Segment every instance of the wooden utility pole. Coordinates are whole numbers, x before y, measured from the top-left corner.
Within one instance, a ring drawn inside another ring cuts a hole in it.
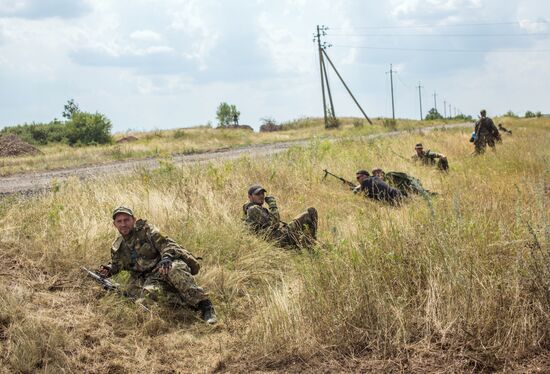
[[[319,59],[321,79],[322,95],[323,102],[324,122],[326,128],[328,125],[326,105],[325,88],[325,81],[323,68],[324,64],[323,57],[321,39],[321,31],[326,36],[326,27],[317,25],[317,33],[313,40],[315,40],[316,38],[318,45]]]
[[[435,91],[434,91],[433,95],[434,99],[434,108],[437,112],[437,103],[436,99],[437,95]]]
[[[395,113],[394,100],[393,81],[393,75],[394,71],[392,69],[392,64],[390,64],[390,68],[389,72],[390,76],[391,96],[392,108],[392,117],[394,121],[395,119]]]
[[[421,122],[423,120],[422,105],[422,101],[421,90],[423,87],[422,88],[421,83],[420,81],[418,87],[419,99],[420,114],[420,118]]]
[[[328,61],[342,83],[351,97],[362,113],[369,123],[370,124],[372,124],[372,122],[368,116],[366,114],[363,109],[354,96],[343,79],[333,63],[330,58],[327,54],[325,50],[323,48],[322,52],[324,56]]]

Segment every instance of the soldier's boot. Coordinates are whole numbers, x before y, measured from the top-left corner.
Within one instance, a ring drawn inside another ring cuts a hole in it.
[[[217,318],[212,304],[210,300],[206,299],[199,302],[197,306],[201,313],[201,317],[205,322],[209,324],[213,324],[217,323]]]

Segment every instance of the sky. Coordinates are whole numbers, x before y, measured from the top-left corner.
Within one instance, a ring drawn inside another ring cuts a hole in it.
[[[389,68],[392,63],[396,118],[420,118],[419,83],[421,87],[423,115],[436,104],[441,114],[450,110],[474,116],[484,107],[490,116],[512,111],[522,115],[528,110],[550,113],[548,90],[550,83],[550,2],[541,0],[396,0],[379,1],[343,0],[217,0],[0,0],[0,127],[33,122],[48,122],[61,116],[64,104],[73,98],[83,111],[104,113],[112,122],[114,132],[176,128],[216,123],[216,108],[222,102],[236,105],[241,114],[240,122],[258,129],[262,118],[274,118],[278,123],[303,117],[321,117],[323,113],[318,49],[312,38],[318,24],[329,27],[322,39],[329,45],[326,52],[369,117],[392,117]],[[327,67],[337,116],[362,116],[334,73]]]

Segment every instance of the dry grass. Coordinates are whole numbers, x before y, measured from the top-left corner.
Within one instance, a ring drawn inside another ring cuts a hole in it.
[[[478,372],[547,370],[550,327],[550,273],[548,223],[550,121],[537,119],[508,122],[514,132],[496,152],[473,158],[468,130],[439,132],[366,142],[313,140],[306,148],[296,148],[267,159],[242,158],[236,161],[181,167],[165,164],[161,169],[83,182],[73,179],[56,191],[27,200],[13,197],[0,201],[0,280],[0,372],[69,372],[112,373],[153,372],[157,373],[226,371],[231,372]],[[214,328],[198,322],[193,312],[156,307],[150,314],[113,295],[106,295],[79,272],[78,265],[93,266],[108,260],[110,243],[115,234],[108,216],[112,207],[126,203],[204,260],[198,282],[209,289],[222,322]],[[320,211],[320,243],[314,255],[281,251],[245,233],[239,219],[247,185],[259,181],[278,198],[283,217],[287,220],[310,204]],[[400,208],[387,207],[351,194],[335,180],[322,181],[323,167],[352,179],[356,169],[378,167],[409,172],[441,195],[429,203],[417,197]],[[408,157],[416,141],[447,155],[452,167],[449,175],[409,163],[388,150]]]
[[[12,158],[4,157],[0,158],[0,175],[8,175],[16,173],[72,167],[115,161],[146,158],[151,157],[167,157],[173,154],[187,154],[257,144],[262,144],[329,136],[340,137],[369,134],[393,130],[382,126],[382,119],[374,120],[375,125],[371,126],[367,123],[362,127],[354,127],[353,123],[358,119],[348,118],[342,118],[343,127],[337,130],[325,130],[320,119],[305,119],[293,121],[295,128],[285,131],[266,133],[255,133],[245,130],[223,129],[215,129],[204,127],[161,131],[157,130],[149,132],[135,132],[128,134],[118,134],[113,137],[116,140],[128,135],[136,136],[139,140],[134,142],[109,145],[74,148],[67,145],[57,144],[40,147],[43,155]],[[443,121],[427,121],[399,120],[397,129],[405,129],[432,126],[444,123]]]

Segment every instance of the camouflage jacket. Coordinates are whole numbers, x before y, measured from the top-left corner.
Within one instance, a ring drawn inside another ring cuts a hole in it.
[[[390,186],[385,182],[381,179],[377,177],[371,176],[366,179],[362,182],[360,186],[360,190],[368,197],[375,200],[384,201],[394,204],[399,203],[403,196],[401,192],[397,189]]]
[[[200,265],[195,257],[170,238],[162,235],[156,228],[149,224],[144,220],[140,219],[136,221],[134,228],[127,238],[120,236],[113,242],[111,250],[111,268],[110,273],[113,275],[123,270],[129,271],[132,273],[146,273],[152,271],[163,257],[168,257],[174,260],[182,260],[190,267],[192,275],[198,273]]]
[[[483,117],[478,120],[475,125],[475,130],[476,138],[478,139],[483,136],[490,136],[495,138],[499,138],[499,132],[492,119],[488,117]]]
[[[412,156],[412,160],[416,162],[416,161],[420,161],[425,165],[433,165],[435,164],[435,160],[436,158],[440,158],[443,156],[440,154],[429,150],[427,151],[422,151],[421,155],[416,154]]]
[[[264,235],[268,238],[275,239],[279,238],[282,234],[281,228],[285,225],[280,220],[280,216],[276,201],[274,197],[266,197],[266,201],[268,204],[268,209],[262,206],[252,202],[248,202],[243,205],[243,214],[244,212],[243,220],[251,231],[257,234]]]

